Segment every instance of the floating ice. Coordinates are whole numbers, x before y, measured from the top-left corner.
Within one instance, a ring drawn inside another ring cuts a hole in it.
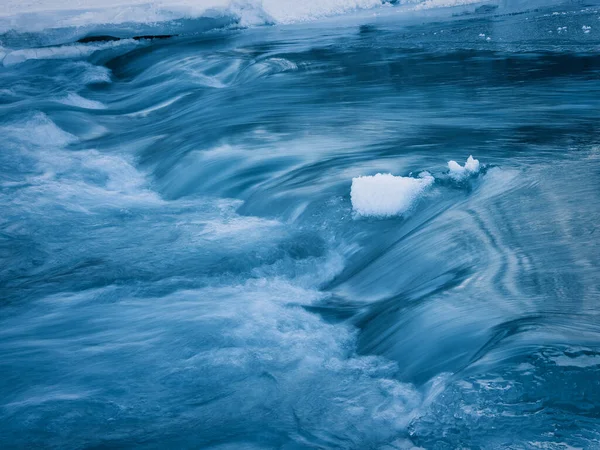
[[[422,172],[418,178],[395,176],[388,174],[377,174],[373,176],[363,176],[352,179],[351,198],[353,210],[361,216],[387,217],[401,215],[410,210],[423,194],[434,182],[434,177],[427,172]]]
[[[479,161],[471,156],[469,156],[464,166],[462,166],[454,160],[448,161],[449,174],[451,178],[458,181],[462,180],[470,176],[478,173],[480,169],[480,165]]]

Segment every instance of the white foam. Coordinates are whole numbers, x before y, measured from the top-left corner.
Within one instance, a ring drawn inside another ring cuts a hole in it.
[[[4,126],[0,129],[4,138],[6,137],[14,142],[21,142],[41,147],[63,147],[76,141],[76,137],[60,128],[43,113],[36,113],[24,121]]]
[[[182,98],[186,97],[189,94],[182,94],[170,99],[169,99],[158,104],[132,113],[126,114],[126,116],[133,117],[146,117],[151,113],[169,106]]]
[[[125,156],[116,154],[103,154],[94,149],[73,151],[68,149],[68,145],[77,142],[77,138],[58,127],[52,120],[42,113],[38,113],[27,119],[0,128],[1,135],[15,146],[19,155],[33,169],[33,173],[28,176],[12,201],[34,207],[44,208],[59,203],[62,208],[87,212],[105,207],[116,207],[163,204],[161,198],[148,188],[146,179]]]
[[[85,98],[75,93],[70,93],[66,97],[59,100],[60,103],[85,109],[90,109],[97,110],[106,109],[106,107],[103,103]]]
[[[84,61],[72,61],[67,67],[72,72],[76,72],[71,75],[79,84],[86,85],[94,83],[111,83],[111,70],[103,66],[94,65]]]
[[[473,158],[471,154],[468,158],[464,166],[462,166],[454,160],[448,162],[449,173],[450,177],[457,181],[463,180],[472,175],[479,173],[480,169],[480,164],[478,160]]]
[[[410,210],[434,182],[434,177],[426,172],[419,174],[419,178],[395,176],[388,174],[377,174],[373,176],[363,176],[352,179],[351,198],[353,210],[360,216],[388,217],[402,215]]]

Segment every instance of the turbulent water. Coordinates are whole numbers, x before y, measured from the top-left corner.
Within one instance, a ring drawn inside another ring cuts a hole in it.
[[[158,22],[79,26],[70,22],[40,31],[27,14],[3,20],[0,41],[0,433],[1,448],[406,449],[547,449],[600,448],[600,3],[465,5],[448,9],[432,3],[388,4],[342,16],[332,14],[374,6],[368,1],[347,8],[339,1],[312,18],[252,12],[264,25],[222,13]],[[147,33],[177,35],[166,39],[129,39]],[[82,37],[101,35],[102,39],[77,43]]]

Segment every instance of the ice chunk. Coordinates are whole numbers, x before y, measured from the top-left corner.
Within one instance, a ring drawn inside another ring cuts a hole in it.
[[[410,210],[434,182],[434,177],[427,172],[422,172],[418,178],[397,176],[379,173],[373,176],[363,176],[352,179],[351,198],[353,210],[361,216],[387,217],[401,215]]]
[[[448,162],[449,173],[450,177],[458,181],[465,179],[470,176],[476,174],[480,171],[480,165],[479,161],[471,156],[469,156],[464,166],[462,166],[454,160]]]

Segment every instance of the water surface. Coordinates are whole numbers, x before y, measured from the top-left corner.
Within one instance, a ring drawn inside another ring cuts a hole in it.
[[[49,42],[53,35],[10,32],[2,36],[0,79],[0,433],[4,448],[110,448],[321,449],[600,448],[600,230],[600,119],[600,14],[594,5],[574,3],[514,11],[503,7],[400,14],[391,6],[380,13],[291,25],[219,29],[158,40],[125,40],[89,43]],[[436,181],[402,214],[384,218],[357,216],[350,197],[352,178],[380,173],[414,177],[427,170]],[[447,161],[464,162],[472,154],[483,166],[478,173],[458,181],[449,176]]]

